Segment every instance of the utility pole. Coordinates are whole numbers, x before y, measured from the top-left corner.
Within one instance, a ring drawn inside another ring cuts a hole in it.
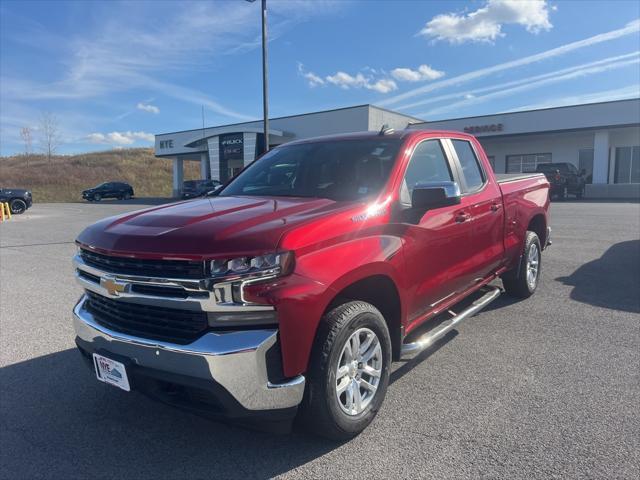
[[[265,152],[269,150],[269,135],[268,90],[268,74],[267,51],[267,13],[266,0],[262,0],[262,56],[263,78],[263,115],[265,147]]]
[[[263,133],[265,141],[265,152],[269,150],[269,141],[268,96],[268,73],[267,50],[267,7],[266,0],[261,0],[262,28],[262,59],[263,81],[263,124],[264,128]],[[257,0],[246,0],[248,2],[253,3]]]

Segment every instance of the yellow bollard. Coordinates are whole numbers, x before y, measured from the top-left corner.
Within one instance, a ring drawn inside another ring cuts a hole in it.
[[[5,202],[4,204],[6,209],[6,215],[7,219],[11,219],[12,217],[12,216],[9,203]]]
[[[5,212],[4,207],[5,209],[5,203],[1,203],[0,206],[0,221],[5,221]]]

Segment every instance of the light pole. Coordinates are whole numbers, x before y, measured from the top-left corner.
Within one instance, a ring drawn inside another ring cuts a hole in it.
[[[265,152],[269,150],[269,140],[268,95],[268,73],[267,50],[267,11],[266,0],[261,0],[262,28],[262,60],[263,82],[263,119],[265,148]],[[251,3],[257,0],[246,0]]]

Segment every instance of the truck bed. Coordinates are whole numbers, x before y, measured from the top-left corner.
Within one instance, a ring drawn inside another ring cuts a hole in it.
[[[498,183],[503,183],[533,178],[541,176],[544,177],[544,174],[540,173],[533,172],[531,173],[526,173],[504,174],[494,174],[495,178]]]

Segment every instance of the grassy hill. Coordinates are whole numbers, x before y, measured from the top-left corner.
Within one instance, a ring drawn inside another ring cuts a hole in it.
[[[172,192],[172,160],[155,158],[152,149],[144,148],[132,148],[74,155],[54,156],[49,163],[46,157],[39,155],[32,155],[28,159],[23,155],[8,157],[0,157],[0,187],[26,188],[33,192],[34,202],[66,202],[81,201],[81,191],[105,181],[124,181],[132,185],[137,197],[170,197]],[[184,162],[184,180],[199,178],[199,162]]]

